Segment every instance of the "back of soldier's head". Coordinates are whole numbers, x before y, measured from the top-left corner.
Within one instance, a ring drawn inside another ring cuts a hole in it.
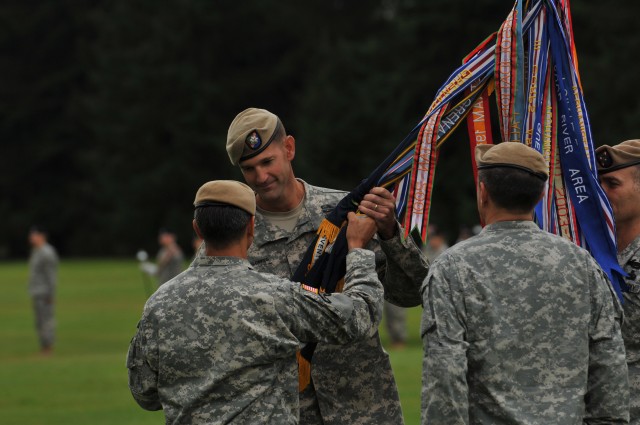
[[[495,205],[503,209],[516,213],[525,213],[533,210],[539,200],[544,188],[545,182],[525,171],[508,168],[492,168],[494,169],[479,170],[478,175],[479,181],[483,182],[491,199]]]
[[[478,168],[478,180],[483,183],[491,199],[497,207],[516,213],[525,213],[533,210],[541,195],[548,177],[548,169],[543,157],[540,153],[522,143],[514,142],[504,142],[497,145],[480,145],[476,147],[475,157]]]
[[[230,206],[208,206],[195,209],[194,216],[196,223],[207,246],[218,249],[226,248],[236,242],[241,241],[251,220],[251,215],[239,208]]]
[[[218,249],[224,248],[242,240],[253,215],[255,215],[255,196],[252,190],[246,185],[237,181],[219,180],[205,183],[197,192],[194,203],[195,209],[194,218],[199,231],[208,246]]]

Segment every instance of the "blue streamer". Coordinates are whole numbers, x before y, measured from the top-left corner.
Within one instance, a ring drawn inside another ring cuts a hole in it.
[[[604,195],[585,152],[575,100],[579,101],[583,116],[583,121],[589,147],[593,145],[590,137],[589,122],[579,86],[570,81],[577,81],[577,76],[570,60],[570,52],[555,5],[547,0],[553,13],[548,15],[548,27],[551,44],[551,51],[555,66],[555,73],[558,95],[558,104],[560,123],[559,132],[560,148],[560,156],[566,189],[572,200],[578,220],[590,252],[610,278],[612,285],[618,296],[622,300],[622,288],[626,288],[622,278],[624,273],[617,261],[615,240],[610,237],[603,209],[608,207],[611,214],[609,203],[601,199]]]

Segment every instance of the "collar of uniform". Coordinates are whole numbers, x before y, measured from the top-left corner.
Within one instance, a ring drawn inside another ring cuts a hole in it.
[[[540,230],[537,224],[532,221],[528,220],[520,220],[516,221],[502,221],[496,222],[486,226],[482,229],[482,233],[515,229],[526,230]]]
[[[253,245],[260,247],[268,243],[278,240],[287,238],[289,235],[285,230],[271,223],[258,211],[256,211],[255,218],[255,224]]]
[[[634,256],[640,258],[640,235],[638,235],[624,250],[617,255],[618,261],[620,265],[624,267]],[[637,253],[639,255],[634,255]]]
[[[246,267],[252,269],[251,265],[247,259],[237,257],[217,256],[199,256],[194,259],[193,263],[193,267],[218,267],[237,266]]]
[[[320,223],[324,215],[323,211],[319,208],[313,208],[312,200],[316,197],[317,188],[308,184],[303,179],[296,179],[304,184],[305,193],[305,197],[300,215],[293,231],[289,233],[267,221],[261,213],[256,212],[254,239],[253,244],[259,247],[271,242],[282,239],[294,240],[301,235],[310,232],[315,232],[318,226],[313,223]]]

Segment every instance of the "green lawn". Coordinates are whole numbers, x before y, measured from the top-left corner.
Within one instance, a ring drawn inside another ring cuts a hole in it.
[[[46,358],[39,357],[29,296],[26,290],[27,262],[0,263],[0,380],[0,423],[9,425],[138,424],[163,424],[164,420],[161,412],[147,412],[140,409],[131,397],[127,387],[125,355],[146,297],[141,274],[134,261],[105,260],[87,261],[64,260],[61,264],[56,308],[57,340],[53,356]],[[420,308],[409,309],[409,327],[411,338],[405,351],[390,352],[407,424],[419,424],[421,357],[421,350],[418,336]],[[381,330],[385,343],[387,336]]]

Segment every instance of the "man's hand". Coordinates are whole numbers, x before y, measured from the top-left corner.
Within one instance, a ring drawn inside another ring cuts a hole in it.
[[[357,248],[364,248],[369,241],[370,241],[377,230],[375,221],[365,215],[357,215],[353,212],[349,212],[347,217],[348,221],[346,235],[347,242],[349,250]]]
[[[396,230],[395,198],[387,189],[380,187],[373,187],[369,193],[365,195],[359,206],[359,210],[370,218],[374,219],[378,228],[378,233],[383,240],[391,239],[394,235]]]

